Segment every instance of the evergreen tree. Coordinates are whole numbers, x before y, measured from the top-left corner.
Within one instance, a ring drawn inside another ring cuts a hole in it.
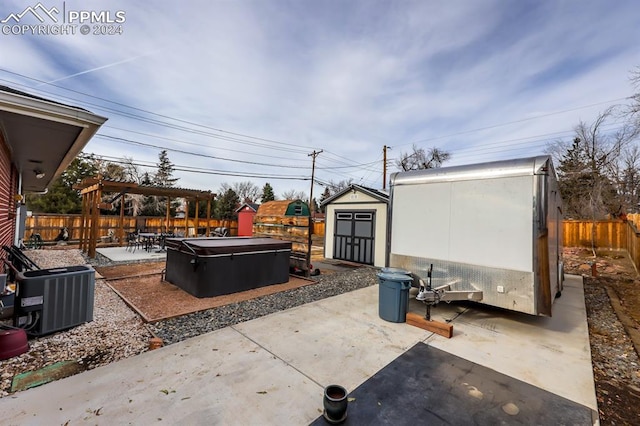
[[[162,150],[159,155],[159,160],[156,173],[151,176],[146,172],[143,176],[142,184],[149,184],[160,187],[173,187],[178,178],[173,177],[174,166],[169,159],[166,150]],[[141,214],[151,216],[164,216],[166,212],[167,197],[149,196],[144,198]],[[173,200],[170,207],[172,215],[175,211],[179,204],[179,200]]]
[[[264,203],[270,201],[274,201],[275,199],[275,194],[274,194],[272,186],[267,181],[264,186],[262,191],[261,202]]]
[[[98,171],[95,159],[92,155],[86,158],[80,157],[76,157],[62,174],[51,183],[46,194],[26,194],[26,201],[27,208],[35,212],[46,213],[56,213],[67,214],[80,213],[82,209],[82,200],[79,191],[73,189],[71,186],[85,178],[96,176]]]
[[[204,218],[206,217],[207,209],[207,200],[199,200],[198,205],[198,217],[200,218]],[[196,209],[196,205],[195,200],[190,200],[192,201],[189,201],[188,209],[189,217],[193,218],[195,217]]]
[[[173,187],[178,178],[174,178],[173,175],[174,167],[171,161],[169,160],[168,155],[166,150],[162,150],[159,155],[158,169],[153,178],[153,184],[157,186],[164,187]]]
[[[235,210],[239,207],[240,203],[240,199],[233,189],[229,188],[224,193],[217,201],[216,206],[216,217],[219,219],[235,219],[237,216]]]
[[[154,216],[158,214],[159,208],[157,197],[145,195],[142,201],[142,205],[139,211],[139,215],[146,216]],[[140,185],[147,186],[152,185],[152,178],[148,172],[145,172],[142,176],[141,180]]]
[[[152,179],[148,172],[145,172],[142,177],[140,184],[143,185],[147,185],[147,186],[152,184]]]
[[[585,205],[585,199],[588,199],[589,187],[592,183],[585,156],[580,146],[580,139],[576,137],[572,145],[561,158],[558,168],[559,186],[564,202],[564,215],[568,218],[580,218],[585,217],[584,209]]]
[[[331,192],[328,186],[326,186],[320,198],[320,204],[321,204],[327,199],[331,197]],[[320,211],[321,213],[325,213],[325,206],[321,206],[323,207],[319,210],[315,210],[317,211]]]

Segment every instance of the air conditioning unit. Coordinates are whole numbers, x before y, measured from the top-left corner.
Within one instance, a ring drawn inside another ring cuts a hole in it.
[[[41,336],[73,327],[93,320],[94,295],[95,287],[95,270],[89,266],[82,265],[62,268],[33,270],[20,273],[17,278],[14,307],[14,326],[25,329],[30,336]]]

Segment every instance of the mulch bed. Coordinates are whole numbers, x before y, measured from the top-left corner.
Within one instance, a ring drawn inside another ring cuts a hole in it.
[[[147,322],[154,322],[226,305],[240,302],[280,292],[314,284],[314,281],[298,277],[291,276],[287,283],[272,285],[232,294],[206,298],[197,298],[178,287],[161,279],[161,273],[164,268],[165,262],[154,262],[119,266],[99,267],[95,268],[105,279],[108,285],[134,310]]]

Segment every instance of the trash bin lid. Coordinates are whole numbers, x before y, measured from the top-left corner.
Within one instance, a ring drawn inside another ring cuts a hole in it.
[[[406,282],[413,281],[413,278],[404,274],[396,273],[388,273],[382,272],[377,274],[377,276],[381,279],[386,281],[399,282]]]
[[[406,269],[391,267],[385,267],[381,269],[382,274],[383,273],[401,274],[408,275],[412,275],[411,271],[406,270]]]

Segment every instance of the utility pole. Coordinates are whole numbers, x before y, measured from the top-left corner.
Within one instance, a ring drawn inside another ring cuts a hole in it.
[[[386,186],[387,166],[387,149],[392,149],[386,145],[384,145],[383,148],[383,190],[386,190]]]
[[[312,165],[311,185],[310,192],[310,198],[309,202],[310,206],[310,211],[312,215],[314,211],[313,194],[314,181],[315,167],[315,162],[316,158],[319,154],[323,152],[323,150],[318,151],[314,151],[310,154],[307,155],[313,158]]]
[[[312,167],[311,184],[309,201],[310,211],[308,234],[307,262],[307,270],[305,274],[308,278],[311,272],[310,270],[311,266],[311,250],[312,244],[313,222],[314,206],[313,195],[314,179],[315,171],[315,165],[316,157],[324,150],[316,151],[315,150],[310,154],[308,156],[312,157]]]

